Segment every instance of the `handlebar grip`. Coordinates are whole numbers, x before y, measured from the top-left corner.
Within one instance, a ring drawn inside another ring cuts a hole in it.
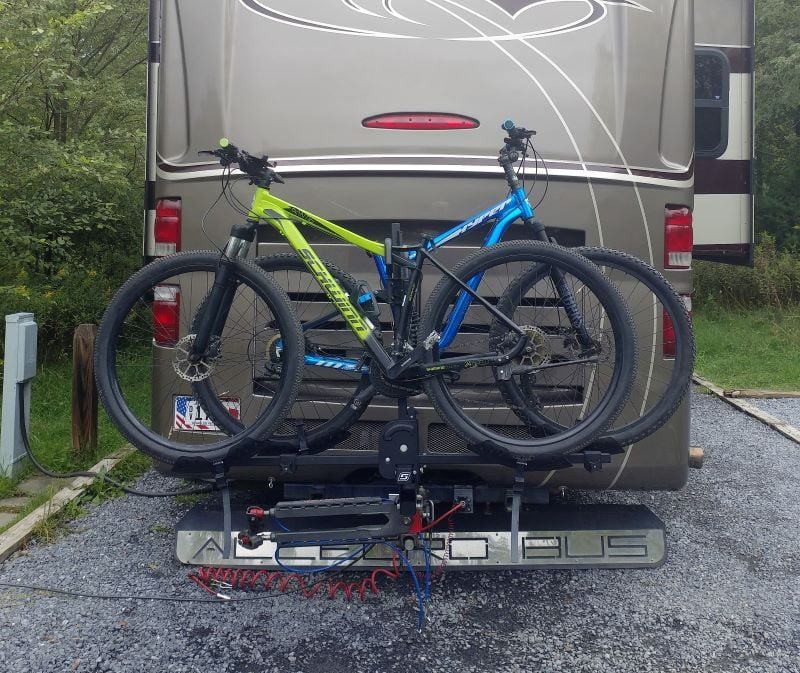
[[[502,122],[501,126],[502,130],[509,132],[510,131],[514,130],[515,126],[515,124],[512,119],[507,119]]]

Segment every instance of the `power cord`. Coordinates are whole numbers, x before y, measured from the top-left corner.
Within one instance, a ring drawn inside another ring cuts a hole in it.
[[[60,479],[80,477],[98,478],[106,482],[128,494],[136,496],[149,498],[204,494],[212,492],[215,488],[210,485],[202,487],[197,487],[165,492],[157,492],[145,491],[129,487],[103,473],[88,471],[55,472],[44,466],[37,458],[31,448],[26,425],[26,416],[24,388],[25,383],[18,383],[20,403],[19,408],[19,419],[23,444],[27,455],[35,467],[43,474],[52,478]]]

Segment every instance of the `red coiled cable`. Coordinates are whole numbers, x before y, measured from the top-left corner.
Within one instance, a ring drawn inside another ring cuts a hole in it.
[[[285,593],[293,582],[296,586],[296,591],[309,599],[314,598],[318,593],[327,594],[327,599],[333,599],[341,592],[345,599],[350,600],[356,593],[363,601],[368,591],[376,595],[380,593],[377,583],[379,577],[384,576],[395,581],[401,576],[396,554],[392,554],[392,568],[377,568],[361,581],[351,582],[330,579],[307,583],[305,576],[294,573],[263,569],[255,570],[240,568],[228,568],[204,566],[189,574],[188,578],[209,594],[218,597],[225,597],[219,592],[214,590],[210,585],[214,583],[226,585],[236,589],[254,590],[259,589],[270,590],[274,588]]]

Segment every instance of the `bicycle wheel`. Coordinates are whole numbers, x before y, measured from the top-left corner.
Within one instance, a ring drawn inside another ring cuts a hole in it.
[[[695,346],[690,316],[682,299],[663,275],[645,262],[625,253],[605,248],[576,248],[574,250],[599,266],[621,291],[633,318],[640,346],[638,372],[629,399],[618,416],[603,437],[623,446],[642,440],[662,427],[676,411],[688,389],[694,364]],[[525,287],[541,281],[542,271],[533,269],[525,273],[510,285],[508,295],[503,297],[498,305],[506,315],[513,317],[524,308],[514,305],[513,299],[523,293]],[[535,382],[522,377],[520,395],[527,397],[535,394]],[[547,426],[549,419],[542,417],[541,422]]]
[[[272,453],[297,452],[302,448],[297,425],[302,418],[307,449],[313,452],[330,448],[363,413],[374,393],[368,372],[368,362],[364,347],[343,321],[303,262],[293,252],[255,258],[254,263],[271,277],[287,294],[301,323],[306,364],[292,409],[270,437],[259,442],[258,453]],[[243,423],[229,414],[210,381],[201,381],[192,385],[195,393],[210,418],[227,433],[236,434],[243,430]],[[326,260],[326,267],[350,296],[356,300],[359,293],[359,283],[351,276]],[[270,392],[280,381],[254,370],[253,388],[256,393]]]
[[[186,358],[194,336],[190,328],[195,311],[193,307],[210,293],[220,261],[218,252],[186,252],[156,261],[137,272],[122,286],[107,309],[98,332],[95,351],[95,369],[100,396],[109,415],[122,434],[140,450],[172,466],[173,472],[206,473],[215,462],[227,467],[228,461],[255,451],[254,437],[269,436],[293,401],[301,377],[303,357],[299,324],[284,291],[259,269],[248,262],[234,262],[235,293],[222,334],[215,335],[217,356],[192,363]],[[227,403],[228,410],[247,420],[245,429],[230,436],[223,435],[205,415],[192,393],[191,382],[206,381]],[[251,370],[267,357],[271,343],[281,340],[280,371],[274,374],[277,381],[270,396],[252,396]]]
[[[516,298],[516,305],[525,307],[525,315],[513,320],[529,339],[525,351],[505,367],[469,367],[457,381],[444,373],[427,380],[426,390],[440,416],[477,451],[525,462],[543,461],[574,452],[596,439],[613,421],[627,400],[636,370],[636,342],[630,315],[619,292],[594,264],[576,254],[552,244],[533,242],[506,242],[478,251],[460,262],[452,271],[463,282],[479,276],[478,294],[492,305],[505,295],[514,279],[532,267],[543,274],[543,278]],[[518,341],[517,333],[474,300],[454,340],[443,348],[440,343],[426,352],[426,363],[446,363],[448,357],[481,353],[509,354]],[[446,277],[439,282],[428,303],[423,333],[435,343],[434,333],[445,334],[451,310],[461,291],[458,283]],[[521,389],[519,377],[536,373],[538,394],[533,400],[518,396],[515,400],[498,388],[505,385],[512,393]],[[553,275],[562,275],[559,287],[568,289],[567,300],[556,289]],[[543,415],[553,421],[553,428],[543,428],[540,420]],[[575,322],[575,309],[581,318]]]

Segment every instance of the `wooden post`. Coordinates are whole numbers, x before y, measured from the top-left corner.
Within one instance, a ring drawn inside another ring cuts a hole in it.
[[[97,447],[98,419],[98,395],[94,375],[93,349],[98,326],[92,324],[81,324],[75,330],[73,340],[72,395],[71,411],[72,429],[72,448],[79,456],[91,456]]]

